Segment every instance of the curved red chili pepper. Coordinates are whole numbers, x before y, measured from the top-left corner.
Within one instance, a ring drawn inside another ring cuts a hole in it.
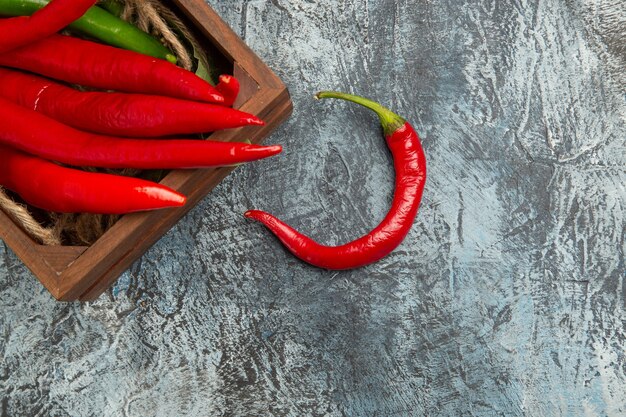
[[[383,128],[387,144],[392,153],[396,173],[395,190],[391,209],[381,223],[368,234],[358,239],[340,246],[324,246],[302,234],[270,214],[256,210],[251,210],[245,213],[246,217],[260,221],[296,256],[302,260],[318,267],[339,270],[357,268],[379,260],[388,254],[400,244],[410,230],[419,207],[426,178],[426,161],[419,137],[410,124],[400,117],[377,103],[357,96],[333,92],[318,93],[317,98],[337,98],[351,101],[371,109],[378,114]]]
[[[252,125],[265,125],[256,116],[224,106],[160,96],[137,94],[97,92],[82,92],[45,78],[17,71],[0,68],[0,96],[24,107],[37,111],[63,123],[85,131],[116,136],[145,137],[154,137],[206,132]]]
[[[158,95],[223,104],[225,99],[214,87],[193,73],[166,61],[138,53],[68,36],[54,35],[42,40],[0,55],[0,65],[18,68],[71,83],[107,90]]]
[[[111,168],[159,169],[170,168],[202,168],[231,165],[252,161],[279,154],[283,148],[279,145],[265,146],[242,143],[199,140],[169,139],[130,139],[104,136],[83,132],[65,125],[36,112],[0,98],[0,115],[11,123],[0,123],[0,143],[4,144],[47,159],[72,165]]]
[[[62,167],[49,161],[0,145],[0,185],[14,191],[30,204],[48,211],[70,213],[119,214],[172,207],[183,206],[187,200],[185,196],[165,186],[136,178],[97,173],[93,173]]]
[[[227,106],[232,106],[236,100],[238,96],[240,89],[240,84],[238,80],[234,76],[230,75],[220,75],[219,82],[215,88],[223,95],[225,100],[224,104]]]
[[[30,16],[22,16],[3,19],[0,20],[0,54],[8,51],[34,42],[56,33],[84,15],[87,10],[95,4],[97,0],[52,0],[45,6],[34,13]]]

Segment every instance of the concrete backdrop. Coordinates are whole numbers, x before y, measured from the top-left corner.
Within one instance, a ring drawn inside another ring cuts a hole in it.
[[[94,303],[56,303],[8,248],[0,243],[0,413],[4,416],[204,416],[216,415],[357,416],[475,416],[626,415],[625,307],[626,121],[626,12],[622,0],[462,1],[390,0],[209,0],[216,10],[287,83],[295,105],[294,116],[267,141],[285,146],[282,156],[239,168],[128,271],[111,290]],[[429,164],[429,176],[420,213],[408,238],[392,255],[372,266],[350,272],[330,272],[309,267],[290,256],[265,229],[241,216],[248,207],[269,210],[323,243],[345,243],[376,225],[388,208],[394,179],[390,159],[373,115],[353,105],[334,101],[315,102],[311,94],[321,89],[337,89],[373,97],[410,119],[422,136]]]

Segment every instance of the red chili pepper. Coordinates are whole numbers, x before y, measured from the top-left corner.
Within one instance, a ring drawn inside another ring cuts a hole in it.
[[[108,90],[159,95],[223,104],[225,99],[214,87],[194,74],[169,62],[134,52],[68,36],[53,35],[47,38],[1,55],[0,56],[0,65],[18,68],[75,84]]]
[[[264,122],[253,115],[223,106],[159,96],[136,94],[96,92],[81,92],[50,80],[30,74],[0,68],[0,96],[24,107],[37,111],[63,123],[85,131],[116,136],[145,137],[154,137],[193,133],[206,132],[249,125],[264,125]]]
[[[0,54],[8,51],[31,43],[56,33],[84,15],[87,10],[95,4],[97,0],[53,0],[44,7],[35,12],[30,16],[22,16],[9,18],[0,20]]]
[[[187,200],[185,196],[165,186],[136,178],[97,173],[93,173],[62,167],[49,161],[0,145],[0,185],[14,191],[30,204],[45,210],[56,212],[74,213],[121,214],[140,211],[183,206]]]
[[[340,246],[324,246],[305,236],[270,214],[255,209],[245,213],[246,217],[260,221],[296,256],[306,262],[319,267],[338,270],[356,268],[366,265],[381,259],[397,247],[409,232],[419,207],[426,178],[426,161],[418,135],[409,123],[399,116],[377,103],[361,97],[335,92],[323,92],[318,94],[316,98],[337,98],[351,101],[364,106],[376,112],[380,119],[388,146],[392,153],[396,173],[395,190],[391,209],[381,223],[368,234],[358,239]]]
[[[242,143],[196,140],[173,139],[169,140],[129,139],[98,135],[80,131],[65,125],[38,113],[0,98],[0,115],[11,123],[0,123],[0,143],[5,144],[40,157],[72,165],[114,168],[160,169],[169,168],[202,168],[231,165],[252,161],[278,154],[282,149],[281,145],[265,146]]]
[[[225,100],[224,104],[227,106],[232,106],[236,100],[238,96],[240,89],[240,84],[238,80],[233,76],[229,75],[220,75],[219,82],[215,88],[223,95]]]

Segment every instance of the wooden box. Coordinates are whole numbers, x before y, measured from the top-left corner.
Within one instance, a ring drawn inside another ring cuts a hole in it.
[[[233,168],[219,168],[206,170],[173,170],[160,182],[187,195],[188,203],[181,208],[125,215],[91,246],[42,246],[35,242],[18,227],[5,213],[0,210],[0,236],[57,300],[67,301],[95,299],[104,291],[137,259],[182,217],[214,188]],[[267,136],[291,114],[292,106],[287,89],[280,80],[242,41],[203,0],[171,0],[172,7],[178,8],[186,18],[189,25],[195,28],[209,54],[221,54],[241,84],[241,93],[234,107],[258,116],[267,122],[264,127],[252,127],[216,132],[210,138],[226,141],[244,137],[257,143]]]

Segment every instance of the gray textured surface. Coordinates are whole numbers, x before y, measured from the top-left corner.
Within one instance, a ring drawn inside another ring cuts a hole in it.
[[[626,415],[625,307],[626,140],[625,67],[626,12],[622,0],[452,1],[319,0],[209,1],[287,83],[295,104],[295,115],[268,141],[286,146],[282,156],[238,169],[140,260],[98,301],[84,305],[55,303],[9,249],[0,243],[0,414],[13,416],[342,415],[375,416],[408,415]],[[384,215],[390,201],[393,172],[374,118],[364,110],[340,102],[314,102],[311,94],[329,87],[374,97],[412,120],[424,139],[430,173],[420,214],[406,242],[387,259],[361,270],[337,273],[313,269],[295,260],[260,226],[241,218],[247,208],[267,209],[324,242],[342,243],[369,229]]]

